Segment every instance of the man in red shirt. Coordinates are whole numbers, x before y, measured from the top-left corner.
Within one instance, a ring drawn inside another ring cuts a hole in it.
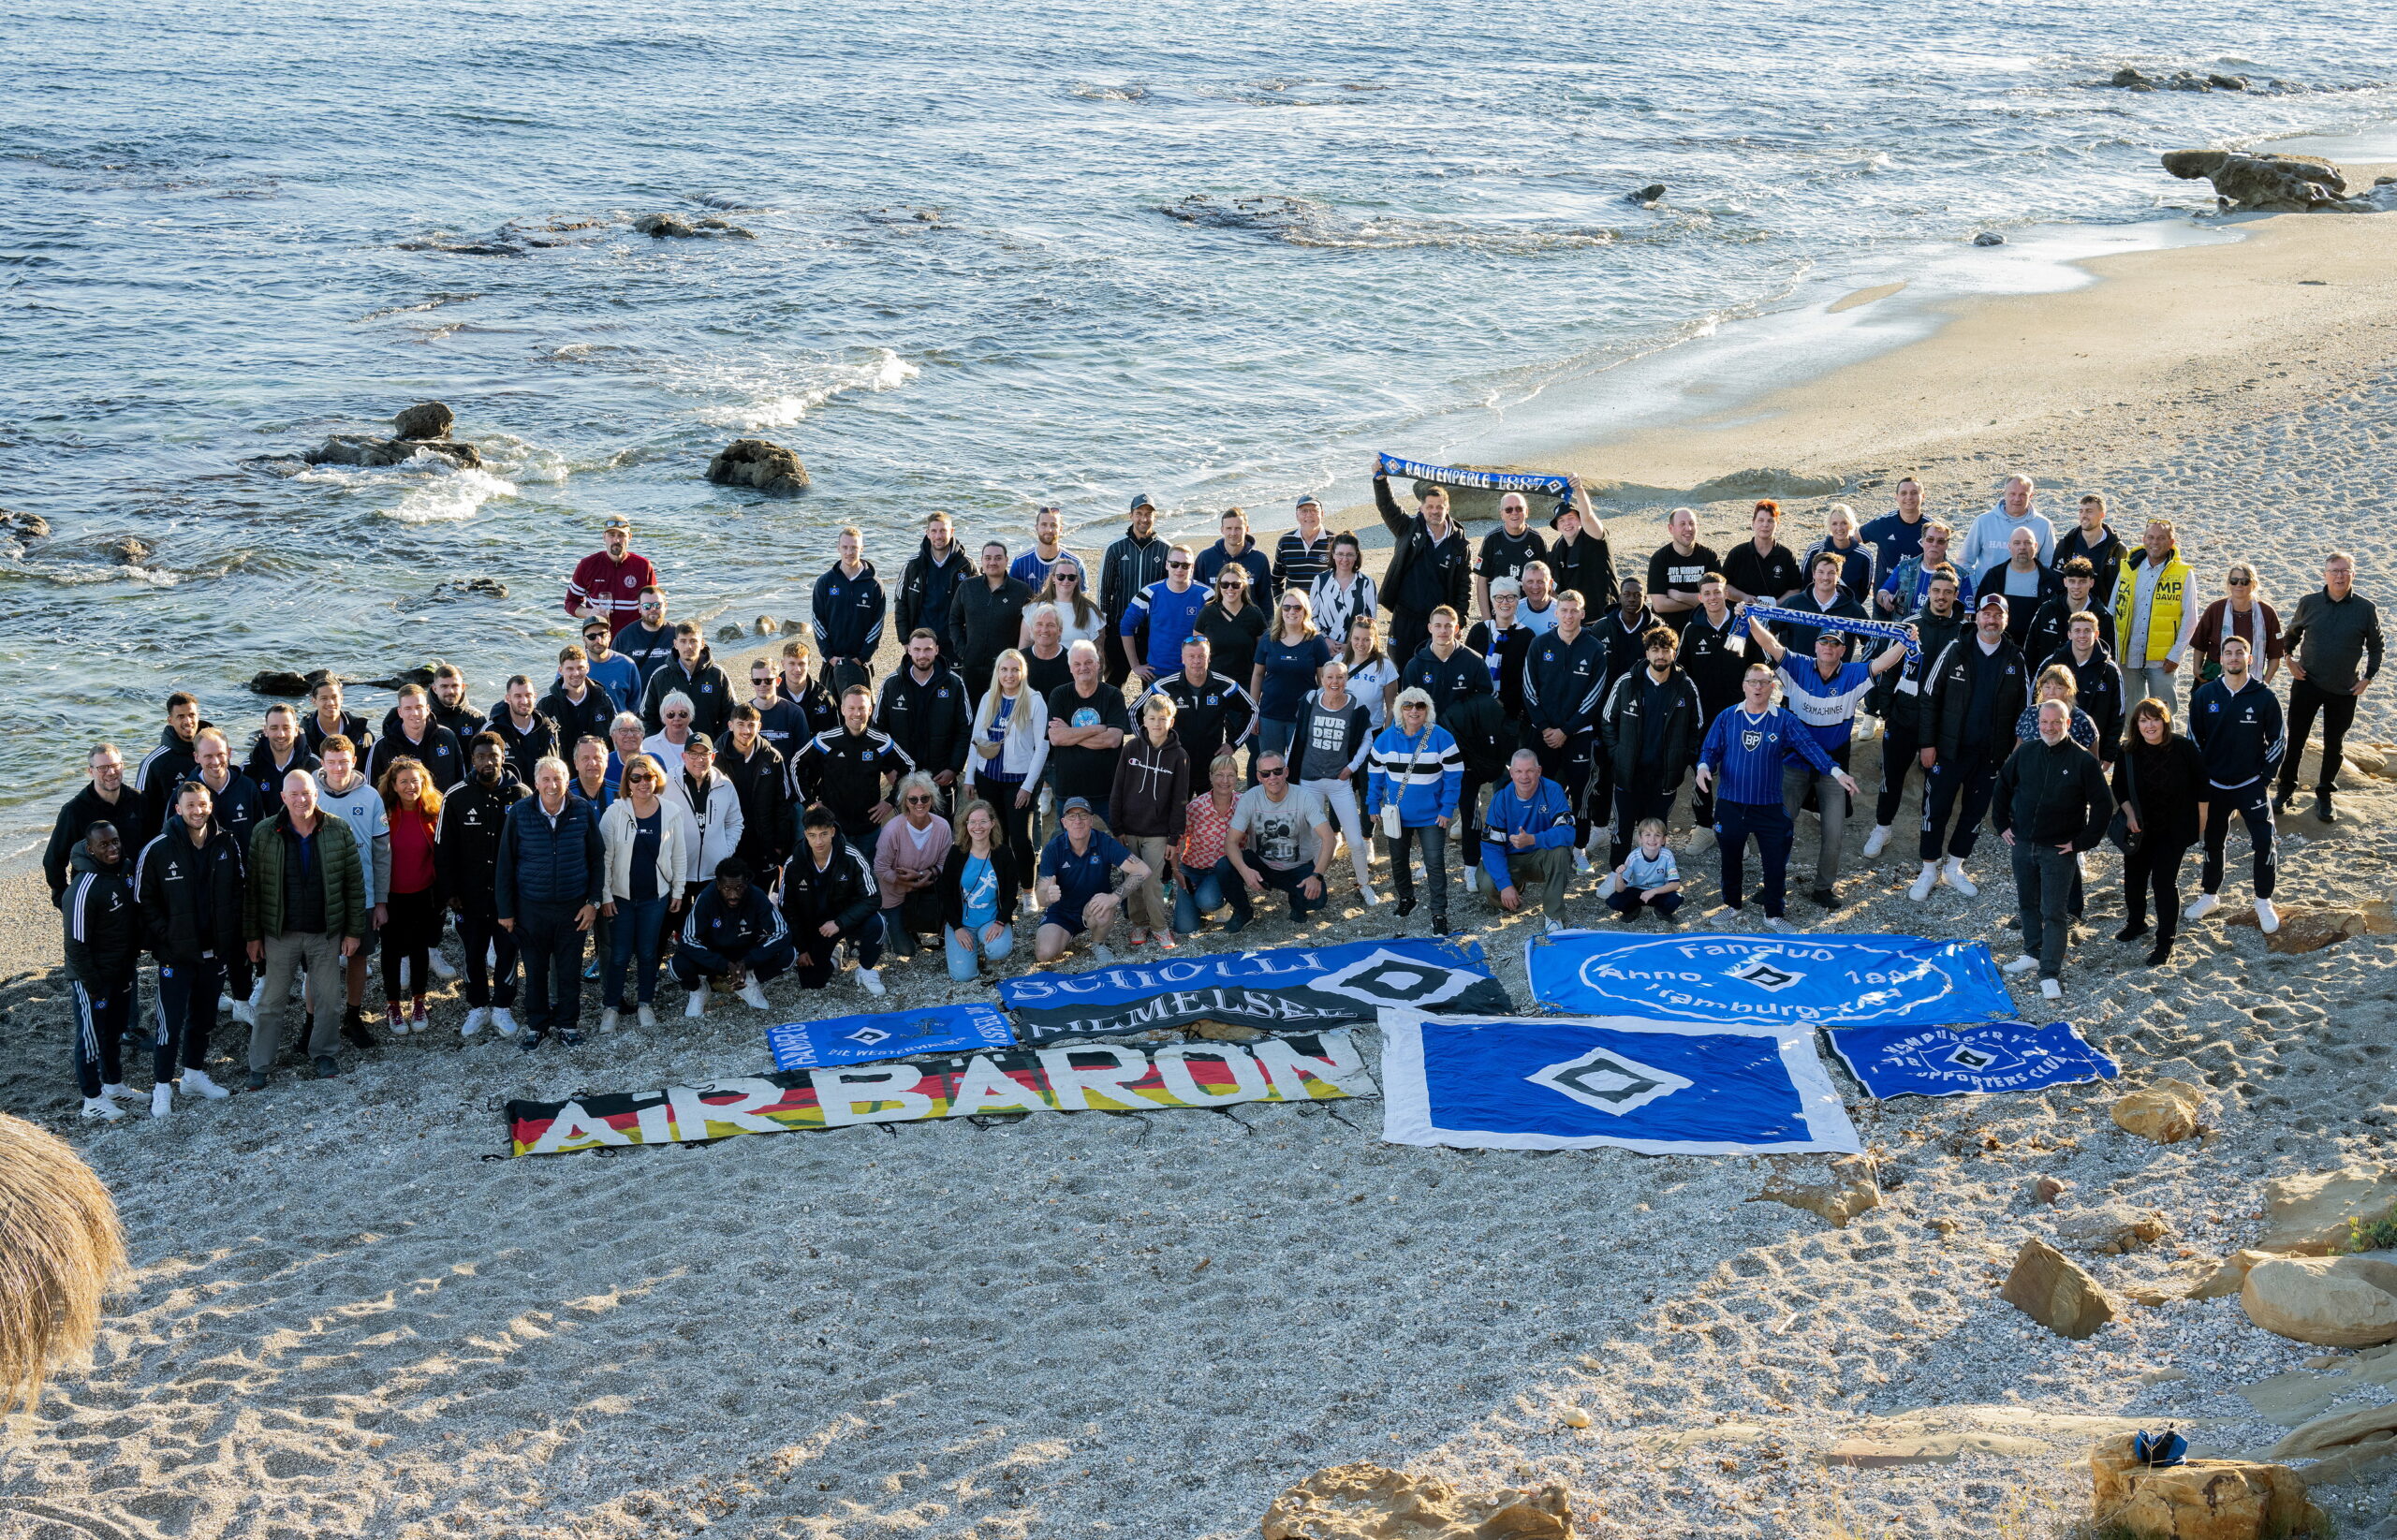
[[[579,619],[601,616],[610,622],[612,636],[639,617],[639,595],[642,588],[659,583],[654,566],[645,557],[629,550],[630,522],[622,517],[610,517],[604,527],[604,550],[586,557],[578,565],[567,586],[564,602],[566,612]]]

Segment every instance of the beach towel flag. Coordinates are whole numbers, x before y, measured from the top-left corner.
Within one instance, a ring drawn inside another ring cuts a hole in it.
[[[1384,1139],[1392,1143],[1497,1149],[1568,1149],[1609,1146],[1647,1153],[1859,1152],[1859,1139],[1804,1025],[1733,1022],[1708,1025],[1628,1017],[1470,1017],[1392,1011],[1383,1018]]]
[[[2058,1021],[2041,1027],[2013,1020],[1965,1026],[1910,1029],[1900,1027],[1846,1028],[1830,1033],[1832,1048],[1862,1086],[1876,1099],[1906,1094],[1945,1095],[2029,1091],[2117,1077],[2116,1062],[2086,1043],[2070,1023]]]
[[[927,1053],[966,1051],[1014,1046],[1013,1031],[1003,1011],[978,1003],[784,1023],[768,1029],[767,1041],[776,1070],[789,1071],[891,1059]]]
[[[1813,1025],[1916,1027],[2009,1020],[2015,1009],[1987,946],[1978,942],[1940,942],[1902,935],[1824,938],[1723,933],[1673,933],[1645,936],[1566,930],[1535,938],[1526,945],[1526,967],[1536,1002],[1567,1012],[1658,1018],[1711,1023],[1732,1020]]]

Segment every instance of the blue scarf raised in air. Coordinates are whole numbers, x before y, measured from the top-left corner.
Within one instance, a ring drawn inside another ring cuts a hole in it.
[[[1893,623],[1796,610],[1777,606],[1750,603],[1742,608],[1741,616],[1768,623],[1778,622],[1796,623],[1846,634],[1877,636],[1906,642],[1909,663],[1919,662],[1919,648],[1908,638],[1906,625]]]
[[[1376,475],[1434,482],[1447,486],[1529,493],[1545,493],[1564,501],[1569,499],[1572,488],[1566,477],[1553,474],[1491,472],[1418,462],[1384,453],[1377,456]]]

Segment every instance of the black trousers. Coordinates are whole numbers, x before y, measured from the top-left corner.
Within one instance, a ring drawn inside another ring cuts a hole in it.
[[[2306,680],[2292,680],[2288,705],[2286,757],[2278,774],[2279,795],[2286,798],[2294,792],[2305,744],[2318,712],[2323,726],[2323,744],[2316,792],[2330,792],[2343,762],[2343,743],[2356,715],[2359,698],[2352,694],[2324,692]]]
[[[2178,880],[2188,844],[2160,843],[2150,838],[2124,859],[2124,890],[2127,919],[2135,925],[2146,921],[2148,898],[2152,894],[2156,917],[2156,933],[2160,941],[2170,941],[2176,935],[2182,909]]]
[[[516,1000],[519,950],[518,934],[498,926],[488,893],[479,900],[467,899],[464,912],[457,917],[457,927],[465,956],[466,1003],[470,1008],[511,1008]],[[495,959],[495,964],[486,962],[487,953]]]
[[[1631,785],[1618,784],[1614,789],[1615,822],[1610,840],[1610,868],[1622,866],[1636,843],[1635,832],[1638,823],[1652,817],[1669,823],[1670,811],[1679,789],[1680,774],[1644,766],[1639,768]]]
[[[160,962],[158,972],[158,1005],[154,1041],[154,1078],[160,1082],[174,1079],[184,1068],[205,1069],[219,996],[225,990],[226,965],[212,957],[194,963]]]
[[[573,1030],[579,1022],[584,933],[575,925],[580,903],[527,902],[520,904],[515,926],[525,967],[526,1027],[537,1035]]]
[[[1891,826],[1900,808],[1909,775],[1919,769],[1919,751],[1921,746],[1915,723],[1891,721],[1886,726],[1882,747],[1882,785],[1875,803],[1875,826]]]
[[[1919,858],[1925,861],[1937,860],[1944,852],[1960,859],[1970,856],[1991,807],[1996,776],[2005,754],[1993,744],[1962,746],[1954,759],[1944,758],[1933,768],[1924,799]],[[1948,832],[1950,814],[1956,815],[1952,833]]]
[[[987,801],[996,810],[1008,858],[1015,866],[1019,891],[1029,892],[1034,885],[1038,850],[1033,841],[1033,826],[1038,811],[1040,786],[1033,783],[1010,783],[986,779],[977,774],[973,784],[973,797]],[[1030,792],[1025,806],[1016,806],[1018,793]]]
[[[2274,829],[2266,783],[2261,777],[2241,788],[2209,787],[2204,834],[2205,851],[2201,873],[2202,890],[2209,894],[2218,893],[2225,876],[2225,850],[2230,823],[2234,814],[2244,821],[2253,845],[2253,887],[2256,899],[2269,899],[2273,895],[2276,873]]]
[[[1590,789],[1594,770],[1592,739],[1586,735],[1568,735],[1563,747],[1551,747],[1546,741],[1542,729],[1528,729],[1529,745],[1539,759],[1544,776],[1558,783],[1575,814],[1576,849],[1587,846],[1591,831]]]

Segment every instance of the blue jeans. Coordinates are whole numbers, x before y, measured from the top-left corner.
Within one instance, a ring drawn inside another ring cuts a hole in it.
[[[620,1011],[625,1005],[625,990],[626,971],[637,955],[640,965],[637,986],[639,1005],[651,1005],[654,1003],[669,899],[663,896],[648,901],[616,900],[617,913],[610,926],[610,965],[604,991],[605,1008]]]
[[[1246,887],[1228,858],[1222,858],[1210,869],[1195,875],[1179,867],[1174,900],[1173,931],[1186,935],[1198,931],[1205,916],[1228,903],[1231,913],[1225,929],[1230,933],[1245,928],[1252,916],[1252,907]]]
[[[949,973],[953,982],[971,983],[978,978],[978,954],[996,963],[1011,954],[1014,939],[1013,928],[1003,919],[972,933],[975,944],[971,946],[959,943],[957,930],[945,926],[941,927]],[[987,933],[994,929],[996,936]]]
[[[1768,918],[1784,917],[1786,869],[1793,842],[1794,823],[1781,803],[1761,804],[1718,800],[1714,807],[1721,868],[1721,887],[1726,903],[1736,909],[1743,904],[1745,843],[1752,834],[1757,840],[1761,858],[1763,908]]]
[[[1257,759],[1269,754],[1283,755],[1287,760],[1298,728],[1297,721],[1276,721],[1260,718],[1250,762],[1248,785],[1257,785],[1255,766]],[[1291,780],[1294,784],[1297,779],[1296,767],[1292,766]]]

